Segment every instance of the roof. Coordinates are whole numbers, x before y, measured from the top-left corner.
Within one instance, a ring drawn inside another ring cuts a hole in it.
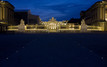
[[[88,9],[86,11],[90,10],[91,8],[98,4],[103,3],[107,3],[106,1],[98,1],[94,4]]]
[[[15,12],[29,12],[31,10],[27,9],[25,10],[15,10]]]
[[[12,4],[7,1],[0,1],[0,3],[7,3],[14,8],[15,8]]]

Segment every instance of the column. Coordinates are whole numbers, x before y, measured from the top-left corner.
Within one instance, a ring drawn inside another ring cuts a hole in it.
[[[104,15],[105,17],[104,12],[104,7],[101,6],[100,9],[100,20],[104,20]]]
[[[97,20],[100,20],[100,8],[98,6],[97,11]]]
[[[3,20],[5,20],[5,7],[3,7]]]
[[[0,7],[0,20],[2,20],[2,7]]]
[[[102,8],[100,6],[100,17],[99,15],[101,21],[102,17]]]
[[[103,17],[102,15],[102,20],[105,20],[105,7],[102,7],[102,11]]]
[[[7,14],[7,8],[5,8],[5,18],[7,22],[7,17],[8,19]]]
[[[105,19],[107,22],[107,4],[105,7]]]

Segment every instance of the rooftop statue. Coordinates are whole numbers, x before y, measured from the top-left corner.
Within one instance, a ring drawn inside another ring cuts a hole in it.
[[[54,21],[56,21],[56,18],[55,20],[53,16],[52,19],[49,20],[53,22]]]

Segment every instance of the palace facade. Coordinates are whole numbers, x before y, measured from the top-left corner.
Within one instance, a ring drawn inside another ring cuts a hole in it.
[[[56,18],[55,20],[53,16],[52,19],[51,19],[47,22],[41,22],[41,25],[45,26],[46,30],[47,28],[49,32],[58,32],[59,30],[59,28],[60,30],[62,26],[64,26],[66,30],[66,28],[67,22],[65,21],[56,21]]]
[[[103,26],[102,25],[105,27],[104,30],[107,31],[107,1],[106,0],[104,1],[99,1],[97,2],[88,9],[85,11],[81,11],[80,16],[81,14],[81,19],[85,19],[86,24],[91,25]]]
[[[0,1],[0,32],[7,31],[7,26],[9,25],[13,25],[14,23],[14,6],[9,3],[10,2],[4,1]]]
[[[7,30],[7,26],[13,25],[17,25],[20,24],[20,20],[23,19],[24,19],[26,25],[27,24],[39,24],[40,20],[39,16],[37,15],[32,15],[30,12],[30,10],[23,10],[15,11],[14,9],[15,7],[7,1],[2,1],[0,0],[0,32],[5,31]]]
[[[3,23],[7,23],[9,25],[13,25],[14,23],[14,6],[9,3],[10,2],[4,1],[0,1],[0,22]]]

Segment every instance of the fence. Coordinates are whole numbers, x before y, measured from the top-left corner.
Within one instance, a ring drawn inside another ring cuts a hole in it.
[[[49,31],[48,27],[47,27],[44,25],[26,25],[23,27],[21,28],[26,28],[22,30],[25,30],[22,32],[39,32],[37,31],[42,32],[52,32],[53,31],[58,32],[62,32],[67,31],[71,32],[76,31],[74,32],[79,31],[79,33],[82,29],[81,25],[68,25],[58,26],[58,27],[54,29],[50,29]],[[102,27],[98,26],[87,26],[87,28],[85,32],[88,31],[102,31]],[[18,26],[8,26],[8,31],[15,31],[20,32],[19,27],[21,25],[16,25]]]

